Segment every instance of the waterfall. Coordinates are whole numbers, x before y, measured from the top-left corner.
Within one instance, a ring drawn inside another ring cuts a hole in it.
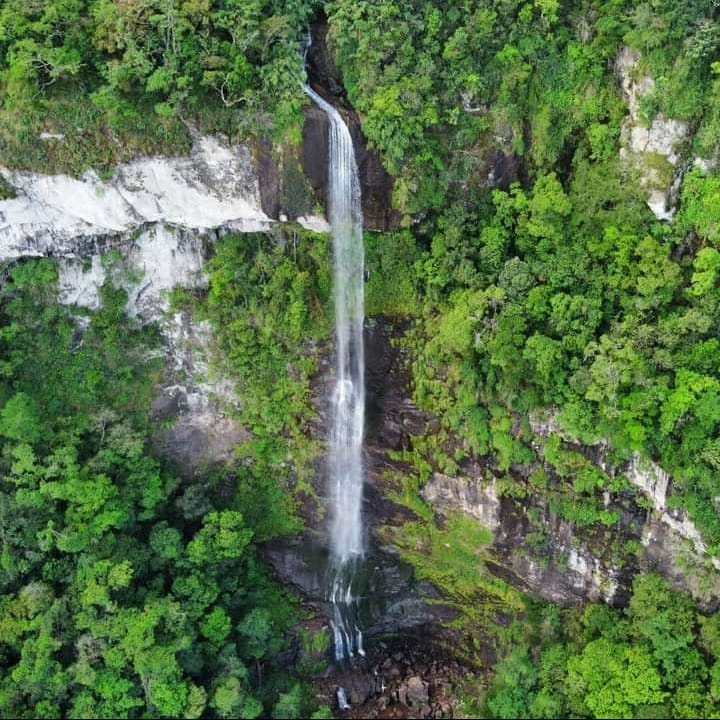
[[[330,541],[331,563],[328,586],[333,615],[332,624],[336,656],[339,660],[356,654],[364,655],[359,617],[359,598],[357,572],[364,553],[364,536],[361,513],[364,476],[362,457],[365,403],[363,330],[364,314],[364,257],[359,176],[350,132],[341,114],[307,85],[303,88],[311,99],[325,112],[329,120],[328,201],[333,250],[336,354],[336,376],[331,402],[330,430],[328,439],[331,512],[330,521]]]

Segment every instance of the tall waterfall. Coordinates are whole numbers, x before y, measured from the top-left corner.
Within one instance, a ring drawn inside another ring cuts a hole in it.
[[[331,499],[330,536],[331,564],[329,580],[329,598],[332,604],[335,652],[337,659],[364,653],[360,626],[356,572],[364,554],[364,536],[361,513],[364,476],[362,456],[365,404],[363,332],[364,312],[364,257],[359,176],[350,132],[339,112],[309,87],[305,85],[305,92],[327,115],[330,123],[329,154],[328,201],[334,260],[334,294],[336,334],[336,376],[332,399],[331,424],[329,435],[329,468]]]

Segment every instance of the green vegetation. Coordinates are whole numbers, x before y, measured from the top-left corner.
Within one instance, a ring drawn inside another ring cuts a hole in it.
[[[238,138],[269,138],[283,147],[283,201],[291,211],[309,212],[313,200],[296,158],[303,108],[301,44],[311,18],[322,10],[328,19],[328,46],[368,140],[395,179],[394,199],[402,227],[366,236],[368,315],[399,317],[416,405],[437,418],[439,427],[396,457],[409,471],[388,477],[393,500],[416,516],[401,527],[382,530],[421,579],[434,583],[459,614],[454,629],[468,639],[466,658],[481,658],[485,635],[495,639],[500,659],[492,679],[470,679],[458,711],[501,717],[715,717],[720,711],[720,622],[653,575],[638,575],[627,609],[595,605],[569,610],[537,603],[492,575],[489,532],[466,516],[437,517],[418,492],[434,470],[457,475],[467,460],[481,458],[501,494],[528,502],[528,553],[542,556],[549,534],[538,506],[573,525],[578,536],[623,537],[621,510],[644,501],[618,469],[635,453],[658,462],[672,477],[669,506],[688,513],[713,556],[720,556],[720,180],[710,162],[685,172],[673,223],[658,223],[645,205],[645,193],[619,153],[626,107],[614,64],[623,45],[639,51],[637,77],[652,76],[655,86],[641,101],[643,123],[658,115],[687,121],[691,134],[678,153],[711,161],[720,154],[720,10],[715,0],[448,0],[6,0],[0,3],[0,166],[79,173],[91,166],[101,172],[139,153],[187,152],[194,128]],[[313,415],[310,381],[330,333],[331,284],[326,240],[287,225],[276,233],[224,237],[208,265],[208,295],[176,291],[171,301],[212,323],[216,364],[238,385],[238,418],[250,435],[229,464],[188,481],[177,478],[151,454],[150,400],[159,373],[156,332],[125,317],[123,291],[107,284],[99,311],[75,317],[57,304],[57,270],[43,259],[4,267],[0,307],[0,715],[23,717],[298,717],[316,710],[306,684],[272,664],[298,614],[296,602],[270,580],[257,556],[257,543],[300,529],[295,505],[317,499],[312,481],[320,446],[307,438]],[[307,671],[312,672],[329,639],[320,631],[299,632]],[[646,163],[664,187],[676,174],[664,155],[647,153]],[[620,567],[638,548],[619,539],[606,548]],[[488,178],[508,165],[517,181],[489,190]],[[531,416],[553,418],[549,432],[535,437]],[[14,190],[0,179],[0,200]]]
[[[396,198],[400,209],[410,213],[446,206],[484,177],[483,150],[494,136],[525,158],[531,172],[544,173],[570,160],[578,143],[587,143],[593,160],[607,160],[614,154],[624,110],[610,66],[623,42],[643,52],[643,70],[651,72],[657,83],[649,108],[700,123],[696,151],[709,156],[716,147],[720,117],[716,100],[720,87],[717,62],[720,39],[712,0],[650,0],[639,3],[617,0],[599,3],[534,0],[424,2],[335,0],[327,4],[332,42],[352,102],[365,116],[363,127],[371,143],[380,150],[390,171],[398,175]]]
[[[720,373],[714,351],[718,342],[715,242],[715,179],[694,173],[688,177],[677,222],[670,227],[653,224],[632,192],[621,195],[621,180],[611,165],[591,163],[580,150],[567,192],[555,174],[541,176],[528,193],[515,185],[509,192],[495,191],[483,228],[473,237],[457,231],[458,220],[439,225],[424,259],[417,263],[424,302],[411,339],[416,398],[423,408],[442,413],[447,427],[464,438],[466,452],[494,453],[500,470],[536,459],[536,452],[527,445],[529,429],[515,428],[512,418],[546,406],[559,408],[559,421],[566,434],[588,444],[607,437],[618,460],[633,451],[655,458],[674,477],[675,502],[688,509],[714,553],[720,552],[720,522],[712,501],[720,493],[714,455]],[[555,439],[549,438],[538,458],[555,471],[553,489],[581,493],[621,492],[625,486],[612,483],[581,457],[570,463]],[[610,210],[597,194],[608,190],[618,199]],[[703,243],[695,252],[686,247],[688,232]],[[606,176],[602,185],[591,184],[601,171]]]
[[[657,575],[646,575],[636,579],[628,608],[622,612],[600,605],[590,605],[583,609],[558,612],[557,608],[545,607],[534,613],[533,623],[515,624],[506,631],[506,654],[496,667],[496,674],[486,696],[486,717],[507,718],[521,717],[538,718],[589,717],[603,718],[664,717],[715,717],[720,710],[717,678],[720,667],[717,614],[709,617],[699,614],[690,597],[670,589]]]
[[[307,425],[313,414],[310,393],[310,378],[317,369],[318,342],[328,337],[330,326],[327,311],[331,289],[329,253],[327,239],[293,227],[276,235],[227,236],[218,244],[215,255],[209,263],[210,289],[207,299],[196,311],[206,313],[215,328],[218,360],[237,384],[237,394],[243,400],[238,419],[252,432],[253,438],[238,450],[252,478],[240,490],[254,496],[260,487],[267,494],[265,504],[257,506],[259,523],[268,523],[278,511],[283,532],[293,504],[293,498],[301,494],[317,499],[311,480],[315,470],[313,463],[320,451],[319,442],[308,439]]]
[[[189,120],[204,130],[223,131],[236,137],[270,131],[278,138],[299,138],[300,111],[305,101],[299,89],[303,73],[300,45],[314,1],[286,3],[273,0],[128,0],[52,0],[28,3],[23,0],[8,0],[0,5],[0,155],[3,165],[78,173],[89,167],[108,168],[118,161],[143,153],[185,151],[191,142],[185,123]],[[37,142],[41,132],[65,136]]]
[[[606,474],[572,443],[606,443],[606,459],[620,466],[634,451],[656,460],[673,478],[671,505],[689,512],[713,555],[720,555],[718,448],[720,368],[717,362],[720,247],[717,174],[693,170],[685,176],[674,223],[658,224],[645,205],[645,195],[619,156],[620,124],[627,111],[612,66],[623,43],[640,51],[639,75],[650,73],[656,88],[641,106],[648,123],[657,112],[692,122],[693,136],[685,150],[710,159],[720,152],[720,41],[716,5],[708,0],[586,3],[534,2],[329,2],[330,39],[352,103],[363,114],[363,130],[396,178],[395,202],[414,238],[396,232],[393,246],[368,238],[368,310],[412,318],[403,345],[411,364],[414,398],[421,408],[441,418],[441,430],[418,442],[409,457],[419,474],[396,479],[394,499],[417,515],[392,537],[421,577],[433,581],[468,618],[488,604],[484,542],[474,541],[478,526],[456,533],[458,520],[438,521],[417,493],[431,468],[452,474],[471,456],[485,456],[499,477],[500,490],[515,497],[540,496],[551,512],[578,526],[578,533],[617,526],[619,505],[643,501],[622,475]],[[532,607],[501,603],[517,619],[484,704],[477,688],[469,689],[466,706],[499,717],[605,717],[712,716],[718,712],[712,681],[715,657],[700,637],[705,623],[688,598],[668,590],[657,578],[640,576],[626,614],[594,606],[584,611],[534,617]],[[490,147],[518,156],[522,182],[488,194],[484,189]],[[527,415],[550,408],[564,437],[533,438]],[[672,178],[666,160],[649,158],[666,188]],[[540,549],[546,541],[541,524],[531,536]],[[469,577],[470,602],[457,591]],[[648,628],[653,613],[666,630]],[[617,547],[619,565],[632,549]]]
[[[267,511],[269,480],[260,481],[259,468],[237,469],[238,493],[224,491],[227,475],[200,478],[190,484],[170,475],[148,451],[150,396],[160,367],[152,357],[157,340],[151,327],[141,328],[125,316],[126,293],[111,286],[102,287],[102,308],[83,320],[57,304],[56,269],[52,261],[40,260],[13,265],[1,291],[0,338],[0,585],[0,714],[4,717],[255,717],[272,713],[273,717],[302,717],[313,711],[316,703],[303,683],[272,666],[273,657],[284,647],[286,631],[298,618],[297,601],[271,581],[257,558],[254,542],[295,526],[284,502]]]

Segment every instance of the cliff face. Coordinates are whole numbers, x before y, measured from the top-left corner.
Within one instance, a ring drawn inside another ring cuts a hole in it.
[[[66,305],[97,308],[100,288],[110,278],[128,292],[127,313],[143,322],[158,322],[167,361],[165,374],[153,408],[157,421],[169,425],[158,442],[158,450],[173,459],[181,472],[192,474],[204,464],[223,461],[246,434],[227,412],[238,402],[231,382],[213,371],[209,359],[212,332],[206,322],[193,322],[185,312],[171,312],[168,295],[173,288],[205,289],[204,263],[211,254],[214,241],[223,233],[270,231],[277,221],[263,209],[261,176],[263,169],[252,147],[240,145],[231,146],[216,137],[198,137],[189,157],[145,158],[118,167],[111,178],[103,179],[91,171],[79,178],[2,170],[3,177],[15,188],[16,197],[0,201],[0,264],[26,257],[50,256],[59,259],[59,300]],[[324,216],[307,214],[292,218],[312,231],[328,230]]]
[[[156,419],[170,426],[157,445],[188,476],[209,463],[223,462],[247,435],[229,411],[239,402],[231,382],[213,369],[209,356],[212,340],[210,327],[170,308],[168,292],[177,286],[201,290],[207,283],[203,268],[217,237],[226,232],[270,232],[278,222],[294,221],[315,232],[329,230],[320,209],[325,199],[327,118],[318,109],[308,107],[301,150],[258,146],[230,145],[217,138],[198,138],[190,156],[181,158],[145,158],[120,166],[108,180],[89,172],[80,179],[0,170],[16,191],[16,198],[0,200],[0,263],[34,255],[59,258],[61,303],[96,308],[101,286],[110,276],[128,291],[127,312],[143,322],[159,322],[168,367],[153,407]],[[457,478],[435,472],[421,493],[439,518],[459,512],[474,518],[494,534],[486,565],[509,583],[564,605],[598,599],[622,604],[636,571],[658,569],[678,587],[688,588],[712,608],[720,597],[720,575],[688,517],[668,509],[665,501],[671,481],[661,469],[636,459],[621,470],[648,499],[627,498],[617,509],[621,519],[617,529],[582,529],[553,515],[541,496],[530,493],[522,500],[503,495],[497,482],[478,461],[465,464]],[[416,581],[412,568],[400,559],[398,548],[379,529],[413,520],[413,513],[389,500],[388,471],[404,472],[390,451],[412,447],[413,436],[432,431],[435,422],[413,406],[403,359],[390,340],[403,329],[383,319],[367,326],[368,415],[367,458],[369,479],[364,510],[372,539],[366,584],[373,601],[366,609],[367,628],[380,633],[446,620],[451,614],[432,585]],[[278,574],[318,604],[324,603],[325,522],[320,513],[307,512],[308,532],[302,537],[270,545],[266,551]],[[679,152],[687,129],[659,117],[647,129],[638,126],[639,99],[648,80],[632,78],[633,55],[619,61],[620,80],[628,98],[629,114],[625,132],[627,157],[638,163],[646,153],[660,154],[678,173],[682,165]],[[355,142],[362,183],[364,222],[368,229],[388,230],[399,222],[391,202],[393,182],[362,138],[358,116],[345,106]],[[326,56],[321,52],[311,56],[318,88],[343,106],[343,90]],[[326,437],[324,398],[333,373],[330,348],[314,386],[317,418],[314,434],[320,441]],[[650,195],[649,203],[659,217],[669,217],[671,198]],[[540,437],[557,431],[551,416],[533,420],[533,431]],[[618,540],[636,542],[639,551],[620,560],[613,548]],[[327,490],[323,466],[317,466],[316,489],[321,498]]]
[[[612,469],[603,447],[584,448],[610,474],[625,474],[639,492],[627,492],[606,506],[619,514],[618,524],[607,527],[598,524],[584,527],[558,517],[541,494],[530,491],[521,498],[503,492],[502,473],[495,474],[487,457],[464,462],[456,476],[434,472],[420,491],[441,528],[461,513],[491,531],[492,541],[477,559],[491,574],[530,594],[567,606],[601,600],[620,607],[628,601],[636,573],[651,571],[661,573],[674,587],[691,592],[707,610],[720,605],[720,572],[686,515],[668,509],[665,501],[670,481],[658,466],[636,456]],[[371,540],[365,580],[369,601],[364,608],[365,631],[369,635],[429,628],[433,634],[456,614],[452,602],[444,603],[444,594],[427,582],[419,582],[393,538],[404,523],[418,521],[414,513],[395,501],[397,487],[392,478],[409,470],[393,451],[413,448],[414,438],[434,431],[437,421],[423,413],[412,403],[406,361],[394,342],[404,328],[386,319],[367,322],[366,339],[368,409],[366,447],[367,482],[363,512]],[[325,568],[327,560],[324,515],[310,511],[304,515],[308,530],[299,538],[271,543],[266,555],[284,582],[296,587],[311,604],[322,610],[326,602]],[[326,392],[332,381],[333,363],[328,353],[313,385],[318,417],[312,435],[321,441],[326,435]],[[560,431],[551,412],[542,417],[534,416],[530,422],[538,440]],[[314,486],[320,498],[327,494],[325,468],[319,463]]]
[[[52,255],[58,257],[88,256],[112,238],[128,241],[133,233],[155,224],[166,224],[182,230],[207,230],[222,226],[243,231],[264,230],[272,223],[260,206],[257,172],[248,146],[226,146],[216,138],[198,138],[190,156],[183,158],[145,158],[118,167],[112,178],[104,180],[91,171],[77,179],[62,175],[49,176],[26,172],[3,171],[4,178],[16,189],[17,197],[0,203],[0,259],[38,255]]]
[[[231,382],[214,371],[209,356],[212,339],[209,325],[169,309],[168,292],[177,286],[202,290],[207,282],[203,269],[217,236],[228,231],[270,231],[280,217],[323,232],[328,226],[322,215],[309,213],[308,192],[321,196],[324,169],[324,118],[309,110],[302,156],[313,158],[315,179],[297,173],[301,158],[264,148],[230,147],[215,138],[201,138],[188,158],[145,159],[123,166],[107,181],[90,173],[81,179],[4,172],[17,191],[17,198],[0,201],[0,261],[10,262],[20,257],[49,255],[59,258],[61,303],[96,308],[100,287],[110,276],[128,291],[127,312],[143,321],[160,323],[168,367],[153,407],[156,419],[169,427],[156,446],[188,476],[209,463],[224,462],[247,433],[232,417],[232,408],[239,402]],[[540,496],[530,495],[522,500],[504,497],[479,463],[468,463],[457,478],[435,473],[421,493],[439,516],[464,512],[494,533],[487,566],[505,581],[551,600],[567,604],[593,598],[622,604],[637,570],[656,569],[712,606],[720,595],[720,579],[689,519],[665,507],[670,480],[657,468],[636,458],[622,471],[651,500],[647,508],[630,501],[622,507],[619,528],[584,530],[554,516]],[[370,472],[364,511],[372,536],[367,585],[374,600],[366,609],[368,629],[383,632],[435,623],[453,614],[438,603],[438,591],[427,583],[416,583],[413,572],[381,529],[414,519],[411,512],[388,500],[387,470],[403,471],[389,451],[411,447],[412,437],[433,429],[433,420],[419,412],[410,399],[409,382],[402,358],[390,340],[402,329],[384,320],[367,325],[368,404],[367,463]],[[280,575],[320,606],[324,601],[325,521],[318,513],[305,517],[310,531],[303,537],[269,546],[267,555]],[[314,436],[322,441],[326,435],[324,398],[333,373],[330,348],[315,384],[317,419]],[[378,210],[368,220],[380,229],[393,225],[386,176],[381,176],[372,194]],[[638,542],[638,554],[621,562],[612,550],[618,538]],[[541,437],[557,431],[551,414],[531,419],[534,432]],[[324,467],[317,467],[316,488],[321,498],[326,491]],[[378,176],[368,173],[364,181],[372,186]]]

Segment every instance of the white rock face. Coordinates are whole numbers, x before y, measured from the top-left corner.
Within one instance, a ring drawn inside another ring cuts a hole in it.
[[[634,453],[625,473],[628,478],[634,485],[642,490],[652,502],[661,522],[682,538],[690,542],[699,555],[707,555],[707,545],[703,540],[699,531],[685,511],[667,509],[667,492],[671,480],[669,474],[654,462],[642,458],[638,453]],[[652,531],[647,528],[643,538],[644,544],[649,544],[652,539]],[[712,556],[711,561],[716,570],[720,570],[720,559]]]
[[[613,569],[604,567],[598,558],[593,556],[585,547],[576,548],[571,547],[567,554],[568,580],[579,590],[584,590],[590,598],[601,598],[607,602],[611,602],[618,588],[618,583],[616,575]]]
[[[612,600],[619,586],[616,571],[593,554],[592,550],[583,543],[575,542],[573,525],[567,521],[555,520],[552,526],[548,525],[548,533],[552,538],[552,549],[547,548],[545,557],[532,552],[524,552],[527,530],[509,503],[504,509],[496,480],[481,481],[473,477],[453,477],[435,472],[421,491],[422,496],[434,509],[442,514],[463,513],[476,519],[493,533],[495,547],[501,563],[534,592],[547,599],[565,604],[576,602],[581,598]],[[566,560],[562,565],[558,563],[559,556],[564,556]]]
[[[100,288],[108,279],[128,292],[127,314],[144,322],[157,322],[163,342],[162,352],[167,362],[163,378],[153,405],[155,420],[169,423],[167,429],[159,435],[158,450],[170,456],[187,475],[193,475],[205,465],[230,459],[235,446],[249,436],[233,417],[233,412],[239,405],[234,384],[229,377],[213,367],[210,356],[213,343],[210,322],[194,320],[187,311],[169,313],[169,291],[176,287],[199,289],[208,285],[203,269],[205,241],[200,233],[156,224],[122,246],[121,254],[111,260],[98,254],[83,258],[60,258],[59,263],[59,301],[65,304],[96,309],[100,306]]]
[[[562,434],[562,429],[558,420],[559,410],[555,407],[531,410],[528,414],[528,419],[531,431],[536,435],[542,437],[547,437],[553,434]]]
[[[61,304],[90,308],[94,310],[98,309],[100,304],[99,290],[106,278],[106,271],[98,254],[88,259],[81,260],[77,259],[64,259],[59,261],[58,299]]]
[[[307,216],[301,216],[297,218],[297,222],[306,229],[318,233],[330,233],[330,226],[328,222],[324,217],[316,215],[309,215]]]
[[[656,510],[663,512],[666,508],[667,493],[670,481],[669,474],[653,461],[642,458],[638,453],[634,453],[625,473],[631,483],[640,489],[651,499]]]
[[[693,160],[693,167],[696,168],[705,173],[712,172],[720,168],[720,153],[714,157],[708,158],[695,157]]]
[[[621,156],[633,163],[641,172],[641,182],[648,192],[648,205],[658,219],[671,220],[674,214],[672,203],[673,182],[666,179],[669,173],[675,178],[681,159],[678,149],[689,133],[689,124],[684,121],[665,117],[662,113],[658,113],[653,119],[649,127],[644,125],[640,116],[640,106],[642,98],[652,92],[655,86],[654,80],[646,75],[637,77],[640,53],[625,45],[616,59],[616,68],[628,107],[629,113],[622,125],[621,140],[622,145]],[[663,164],[668,172],[660,172]]]
[[[123,246],[120,261],[112,264],[104,260],[99,253],[83,258],[64,257],[59,260],[59,300],[62,304],[83,306],[96,310],[100,304],[100,287],[110,278],[129,293],[126,309],[129,315],[145,321],[160,320],[168,305],[167,293],[175,287],[196,288],[204,287],[207,283],[203,270],[204,256],[202,238],[196,234],[182,231],[161,225],[154,225]]]
[[[17,191],[17,198],[0,201],[0,260],[29,256],[49,255],[76,257],[88,254],[84,240],[128,233],[151,224],[161,223],[184,229],[205,230],[221,227],[249,232],[266,230],[273,221],[262,211],[257,171],[249,149],[241,145],[229,147],[214,138],[207,137],[198,139],[189,157],[163,158],[146,158],[120,165],[111,180],[103,181],[92,171],[78,179],[63,175],[45,175],[0,169],[4,177]]]
[[[481,483],[474,478],[452,477],[438,473],[434,473],[431,479],[422,489],[421,493],[423,498],[435,507],[455,511],[459,510],[479,520],[484,526],[493,531],[500,525],[500,501],[495,480],[488,483]]]

